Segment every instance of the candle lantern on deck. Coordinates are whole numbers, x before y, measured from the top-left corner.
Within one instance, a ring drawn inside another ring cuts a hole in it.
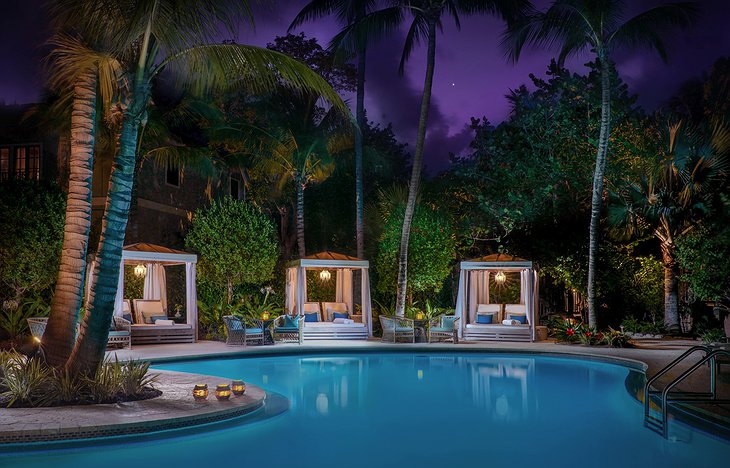
[[[422,311],[418,311],[416,314],[416,320],[424,320],[425,316],[423,312]]]
[[[234,395],[239,396],[243,395],[245,393],[246,387],[245,383],[241,380],[233,380],[231,384],[231,391],[232,391]]]
[[[231,389],[229,385],[227,384],[218,384],[215,391],[215,395],[217,399],[223,401],[223,400],[227,400],[230,398],[231,394]]]
[[[194,387],[193,391],[193,395],[194,399],[199,401],[206,400],[209,394],[208,387],[206,384],[196,384]]]
[[[264,311],[261,316],[262,320],[268,320],[270,319],[270,315],[269,311]]]

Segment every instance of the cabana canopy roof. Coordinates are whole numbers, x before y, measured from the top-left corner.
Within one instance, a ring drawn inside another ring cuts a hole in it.
[[[532,268],[533,266],[532,262],[521,258],[505,254],[499,253],[485,256],[461,262],[461,269],[469,270],[490,269],[519,269]]]
[[[334,252],[326,251],[307,256],[303,258],[295,260],[289,263],[288,267],[325,268],[348,268],[361,269],[369,267],[369,262],[358,258]]]
[[[148,262],[159,263],[167,266],[172,265],[183,265],[187,263],[197,263],[197,255],[153,244],[145,243],[136,243],[123,247],[122,258],[125,263],[139,263]]]

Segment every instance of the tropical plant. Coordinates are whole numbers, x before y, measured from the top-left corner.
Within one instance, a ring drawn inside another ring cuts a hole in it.
[[[158,374],[152,374],[149,372],[150,362],[146,361],[141,361],[131,360],[122,364],[120,382],[120,389],[123,395],[127,396],[134,396],[142,394],[146,389],[154,387],[154,385],[158,380]]]
[[[667,143],[666,155],[653,172],[645,173],[638,181],[630,182],[618,193],[612,193],[609,205],[609,224],[625,237],[640,235],[645,232],[651,232],[660,243],[664,273],[664,323],[669,332],[677,332],[679,328],[679,306],[678,293],[679,267],[677,259],[677,240],[686,235],[713,213],[713,208],[718,205],[717,190],[724,182],[730,154],[730,130],[716,124],[708,141],[699,134],[678,124],[671,125],[664,137]]]
[[[607,345],[611,347],[619,348],[623,348],[629,346],[630,342],[630,337],[624,332],[620,330],[616,330],[610,327],[609,326],[608,330],[602,333],[602,342]]]
[[[708,344],[719,343],[727,342],[726,334],[724,329],[717,328],[713,328],[708,330],[701,334],[700,338],[704,344]]]
[[[48,303],[41,297],[32,297],[23,299],[19,301],[6,301],[0,314],[0,331],[4,333],[9,339],[14,340],[28,331],[27,319],[31,317],[48,317],[50,310]]]
[[[596,329],[589,327],[583,327],[578,334],[578,338],[581,344],[588,346],[594,346],[602,343],[603,339],[603,334],[598,332]]]
[[[345,50],[354,53],[364,43],[363,38],[374,40],[399,29],[409,15],[412,19],[406,36],[399,69],[401,73],[415,46],[423,42],[427,43],[426,58],[426,69],[412,169],[409,186],[409,193],[404,212],[399,249],[396,306],[397,315],[404,315],[408,290],[408,253],[411,225],[416,207],[416,199],[422,174],[424,146],[435,66],[437,30],[442,28],[443,16],[450,16],[454,19],[456,26],[460,27],[459,16],[481,13],[495,14],[507,20],[511,20],[524,13],[529,5],[527,0],[404,0],[394,2],[391,6],[366,14],[336,36],[332,43]]]
[[[356,114],[357,128],[354,133],[355,167],[355,202],[356,248],[358,258],[364,258],[364,221],[363,160],[363,131],[366,125],[364,102],[367,38],[364,33],[357,41],[355,48],[357,52]],[[376,4],[375,0],[311,0],[296,16],[289,28],[289,31],[305,22],[331,15],[336,15],[338,19],[347,29],[361,20],[366,14],[371,13]],[[336,48],[338,44],[333,44]]]
[[[556,340],[559,342],[574,343],[580,341],[585,328],[584,324],[573,320],[562,320],[557,324],[554,332]]]
[[[246,202],[238,201],[227,197],[219,201],[213,201],[208,208],[198,210],[194,215],[191,227],[184,240],[188,248],[199,254],[198,270],[202,279],[224,288],[227,292],[227,303],[232,303],[235,289],[241,285],[265,282],[272,278],[278,255],[274,224],[259,209]]]
[[[125,71],[129,88],[123,95],[123,121],[109,186],[89,303],[89,309],[79,338],[67,364],[75,372],[93,373],[103,357],[113,305],[132,193],[134,168],[152,88],[156,78],[164,71],[170,71],[176,84],[196,92],[217,88],[242,87],[254,93],[267,92],[285,85],[296,90],[314,89],[337,108],[347,111],[344,104],[324,80],[302,64],[276,52],[254,47],[229,43],[215,44],[215,38],[221,30],[236,31],[242,20],[251,20],[248,3],[235,1],[212,2],[155,0],[109,4],[109,8],[84,9],[89,3],[69,1],[64,4],[66,14],[81,18],[84,24],[82,31],[95,27],[97,31],[107,30],[111,21],[124,32],[117,35],[118,49],[125,55]]]
[[[618,47],[647,48],[655,50],[665,62],[667,58],[663,37],[671,28],[687,28],[698,14],[697,5],[689,2],[668,4],[655,7],[622,22],[626,6],[622,0],[555,0],[545,12],[534,11],[521,20],[508,26],[503,43],[510,58],[517,61],[525,44],[559,48],[558,64],[562,66],[566,58],[590,49],[598,60],[601,70],[600,76],[602,91],[600,126],[593,181],[589,235],[589,248],[587,290],[588,313],[590,326],[597,327],[596,298],[596,279],[598,247],[598,237],[601,209],[603,203],[605,170],[611,123],[611,85],[610,78],[611,62],[610,55]]]
[[[5,406],[10,407],[16,404],[33,406],[45,404],[48,397],[48,383],[53,374],[53,370],[38,358],[26,358],[16,353],[6,353],[1,362],[3,367],[0,382],[0,387],[3,391],[0,395],[5,402]]]
[[[269,287],[265,287],[260,290],[263,295],[263,300],[260,295],[253,294],[245,296],[241,299],[241,305],[236,311],[234,315],[246,318],[252,318],[261,319],[264,312],[268,312],[272,319],[284,313],[284,308],[276,300],[270,300],[270,297],[273,292],[273,288]]]

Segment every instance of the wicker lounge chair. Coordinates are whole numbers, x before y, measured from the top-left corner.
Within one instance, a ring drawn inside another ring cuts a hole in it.
[[[458,322],[460,318],[453,315],[443,315],[429,320],[429,328],[428,339],[429,343],[440,341],[453,341],[454,344],[458,343]]]
[[[294,316],[282,315],[274,319],[272,335],[275,342],[296,342],[302,344],[303,337],[304,317],[302,316]]]
[[[415,328],[413,320],[403,317],[388,317],[381,315],[380,320],[383,332],[382,341],[390,341],[394,343],[401,339],[415,344]]]
[[[232,346],[245,346],[250,342],[257,342],[262,345],[264,341],[264,331],[263,320],[253,319],[245,319],[235,316],[224,316],[223,318],[227,333],[226,344]]]

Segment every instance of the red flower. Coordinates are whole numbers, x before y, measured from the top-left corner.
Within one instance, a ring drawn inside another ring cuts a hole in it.
[[[568,328],[566,332],[568,336],[573,336],[575,332],[573,328]]]
[[[585,335],[588,337],[592,336],[591,335],[591,332],[587,331],[586,333],[585,331]]]

